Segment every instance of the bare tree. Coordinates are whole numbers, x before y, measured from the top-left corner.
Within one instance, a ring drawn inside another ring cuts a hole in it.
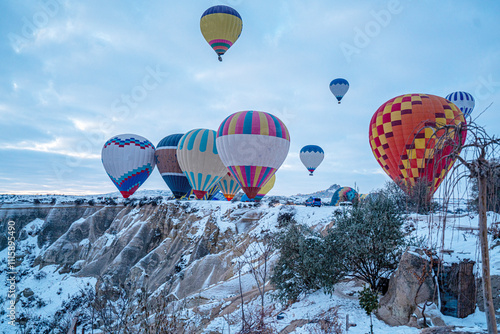
[[[265,300],[265,291],[268,279],[269,270],[268,267],[268,263],[273,253],[273,247],[271,241],[272,237],[269,231],[262,231],[262,237],[261,242],[254,243],[254,249],[250,250],[250,255],[248,252],[244,254],[245,262],[250,268],[250,272],[255,280],[261,301],[261,326],[264,326]]]
[[[269,261],[274,251],[272,243],[272,234],[267,230],[263,230],[259,239],[241,252],[241,256],[242,260],[238,262],[239,283],[241,304],[241,311],[242,329],[237,333],[252,333],[256,330],[260,333],[272,333],[274,329],[270,325],[265,322],[266,318],[270,316],[273,311],[273,307],[266,307],[265,300],[266,285],[268,284],[269,268]],[[258,311],[254,309],[247,309],[246,314],[244,308],[243,289],[241,281],[241,277],[243,268],[249,268],[248,272],[251,274],[255,282],[260,298],[260,306]]]
[[[440,137],[441,142],[437,142],[442,148],[446,145],[449,149],[449,154],[440,158],[458,160],[459,164],[456,168],[460,166],[465,167],[466,171],[465,175],[470,179],[474,179],[478,186],[479,237],[481,246],[483,295],[484,299],[484,305],[489,334],[498,334],[493,303],[490,273],[490,265],[488,241],[487,214],[487,185],[489,181],[496,178],[500,172],[500,166],[496,161],[500,147],[500,139],[487,133],[484,128],[471,121],[469,124],[462,123],[457,125],[443,125],[435,130],[447,134]],[[461,136],[465,136],[466,133],[468,138],[467,143],[464,144]],[[466,154],[460,155],[461,151],[465,151]]]

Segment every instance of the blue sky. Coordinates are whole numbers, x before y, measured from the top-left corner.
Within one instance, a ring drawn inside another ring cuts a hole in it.
[[[0,2],[0,120],[0,193],[35,193],[93,194],[116,191],[101,165],[100,152],[105,141],[116,134],[133,133],[146,137],[155,145],[165,136],[198,128],[217,129],[223,119],[234,112],[251,109],[269,112],[279,117],[288,127],[291,137],[290,153],[277,174],[276,185],[270,194],[298,194],[324,189],[335,183],[344,186],[357,186],[362,194],[381,187],[389,180],[374,158],[368,142],[368,123],[376,109],[390,98],[407,93],[425,93],[443,96],[458,90],[470,92],[477,99],[473,117],[493,103],[476,121],[492,135],[500,135],[499,99],[500,95],[500,3],[496,1],[410,1],[406,0],[372,1],[291,0],[283,1],[240,0],[212,1],[124,1],[8,0]],[[221,62],[200,33],[199,20],[204,10],[215,4],[229,5],[239,12],[243,20],[243,33]],[[307,144],[321,145],[325,152],[325,160],[310,178],[297,153]],[[339,106],[329,90],[329,82],[339,76],[350,81],[350,89]],[[156,169],[140,189],[168,189]]]

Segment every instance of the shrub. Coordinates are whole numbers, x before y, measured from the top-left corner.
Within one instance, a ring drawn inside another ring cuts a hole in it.
[[[422,214],[426,214],[437,209],[438,205],[437,203],[431,201],[429,193],[429,184],[425,181],[421,180],[411,187],[406,186],[403,181],[398,182],[398,183],[390,181],[386,183],[386,187],[378,195],[386,196],[393,200],[393,202],[400,212],[414,212]]]
[[[370,316],[370,333],[373,334],[372,312],[379,308],[378,295],[378,293],[370,287],[369,286],[365,286],[362,291],[359,292],[359,303],[361,307],[365,310],[366,314]]]
[[[46,272],[42,271],[38,271],[34,276],[34,277],[36,280],[40,280],[46,278],[47,274]]]
[[[342,322],[340,321],[340,317],[338,313],[338,307],[333,307],[319,314],[318,319],[312,320],[319,325],[319,329],[317,328],[312,329],[312,333],[317,334],[315,333],[322,334],[343,334]]]
[[[283,228],[288,226],[292,223],[296,223],[295,218],[294,220],[295,210],[293,209],[289,209],[284,207],[282,207],[286,209],[281,209],[277,217],[278,227]]]
[[[275,247],[280,251],[280,257],[275,265],[273,273],[271,277],[271,282],[277,289],[275,296],[283,302],[297,300],[299,296],[308,292],[322,288],[329,293],[333,292],[333,285],[341,279],[344,275],[338,262],[339,258],[336,254],[336,250],[332,253],[328,250],[323,238],[317,233],[305,226],[290,222],[286,229],[275,237],[274,242]]]
[[[404,216],[399,213],[396,205],[392,199],[381,194],[353,208],[349,211],[346,210],[336,217],[335,227],[330,230],[326,238],[327,248],[330,253],[337,251],[343,270],[350,272],[353,276],[367,282],[373,287],[380,288],[381,279],[387,277],[396,269],[405,244],[404,235],[401,228],[405,220]]]

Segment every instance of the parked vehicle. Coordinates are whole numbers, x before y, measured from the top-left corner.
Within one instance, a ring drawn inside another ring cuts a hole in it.
[[[314,198],[313,201],[312,206],[315,207],[313,206],[321,207],[322,203],[320,198]]]
[[[305,203],[305,206],[317,207],[321,207],[322,203],[320,198],[313,198],[311,197],[307,199]]]

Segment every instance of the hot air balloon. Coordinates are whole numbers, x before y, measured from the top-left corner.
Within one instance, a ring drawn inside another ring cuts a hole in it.
[[[253,199],[249,199],[247,195],[245,194],[243,194],[240,200],[242,202],[255,202],[255,198]]]
[[[226,118],[221,124],[217,133],[217,146],[221,160],[238,182],[247,196],[251,199],[257,195],[260,189],[274,174],[284,161],[289,151],[290,137],[287,127],[275,116],[264,112],[248,110],[235,113]]]
[[[260,202],[265,195],[271,191],[275,184],[276,178],[276,174],[274,174],[269,180],[260,190],[255,197],[255,201]]]
[[[312,176],[316,168],[320,165],[324,158],[324,152],[322,148],[316,145],[305,145],[300,151],[299,155],[300,159],[304,165],[310,173],[309,175]]]
[[[241,189],[241,187],[233,176],[228,172],[219,182],[219,186],[225,198],[229,201],[231,201],[239,190]]]
[[[417,183],[427,186],[427,202],[431,199],[433,194],[455,162],[455,159],[449,157],[453,147],[452,143],[464,143],[466,138],[465,119],[457,106],[441,97],[425,94],[406,94],[391,99],[378,108],[371,120],[369,127],[369,141],[374,155],[380,165],[389,176],[409,194]],[[457,126],[462,129],[458,132],[441,130],[436,129],[445,125]]]
[[[342,78],[338,78],[331,81],[329,86],[332,93],[337,99],[339,104],[341,103],[341,100],[349,89],[349,85],[348,81]]]
[[[336,190],[332,197],[330,205],[333,206],[339,206],[341,202],[348,202],[346,201],[353,203],[357,201],[359,201],[359,195],[357,191],[350,187],[340,187],[340,188]]]
[[[220,187],[219,187],[218,183],[217,183],[213,185],[203,197],[202,200],[212,200],[216,194],[220,191]]]
[[[200,200],[213,185],[217,184],[227,171],[218,154],[215,142],[216,138],[216,131],[207,129],[195,129],[186,133],[180,140],[176,151],[179,164],[186,177],[187,177],[195,195]]]
[[[105,143],[101,153],[102,163],[107,173],[124,198],[128,198],[143,184],[152,172],[155,166],[155,161],[154,157],[155,151],[154,145],[144,137],[132,134],[123,134],[112,137]]]
[[[261,189],[254,199],[249,199],[247,195],[245,194],[241,197],[241,202],[260,202],[267,193],[274,187],[276,178],[276,174],[274,174],[271,178]]]
[[[241,34],[242,28],[242,19],[238,12],[229,6],[222,5],[218,5],[209,8],[204,12],[200,20],[200,29],[205,39],[214,50],[217,53],[219,61],[222,61],[222,55],[234,44]]]
[[[470,115],[473,110],[475,105],[475,101],[472,95],[466,92],[461,91],[457,91],[452,93],[447,96],[446,95],[446,99],[453,103],[461,110],[464,115],[465,119],[466,118]]]
[[[218,184],[215,184],[209,189],[201,199],[202,200],[213,200],[218,194],[220,190],[220,189]],[[194,195],[194,193],[192,189],[191,188],[190,192],[185,195],[186,196],[181,197],[181,199],[190,199],[191,195]]]
[[[155,155],[155,161],[159,171],[163,179],[172,192],[175,198],[180,199],[191,191],[191,187],[188,180],[182,171],[179,165],[176,153],[178,143],[183,135],[184,134],[172,134],[162,139],[157,145]]]

